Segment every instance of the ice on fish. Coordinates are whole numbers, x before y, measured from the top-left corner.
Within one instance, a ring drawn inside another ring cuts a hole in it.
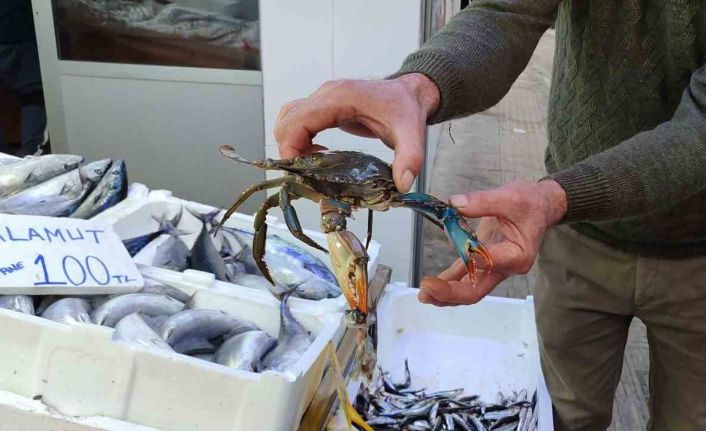
[[[185,305],[181,302],[168,296],[155,294],[143,293],[121,295],[110,299],[95,310],[92,314],[92,318],[95,323],[105,326],[113,327],[124,317],[135,312],[139,312],[150,316],[165,315],[172,315],[184,309]]]
[[[79,323],[92,323],[91,314],[92,308],[88,300],[81,298],[74,298],[70,297],[57,300],[50,305],[41,313],[41,317],[57,322],[70,324]]]

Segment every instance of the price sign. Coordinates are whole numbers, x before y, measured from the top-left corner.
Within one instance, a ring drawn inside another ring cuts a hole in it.
[[[138,270],[121,241],[110,226],[78,219],[0,214],[0,294],[101,294],[130,292],[140,290],[144,282]]]

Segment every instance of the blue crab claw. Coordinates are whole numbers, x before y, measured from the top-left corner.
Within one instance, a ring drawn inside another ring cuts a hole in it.
[[[468,223],[458,212],[454,207],[447,207],[444,211],[445,215],[443,221],[448,236],[465,265],[472,282],[475,283],[476,266],[475,261],[474,254],[478,254],[482,256],[487,265],[487,271],[491,272],[493,265],[492,257],[487,249],[478,239],[473,230]]]
[[[481,255],[487,264],[487,271],[492,270],[493,260],[487,248],[479,241],[470,225],[459,213],[457,209],[430,195],[419,193],[407,193],[396,197],[393,205],[411,208],[439,227],[445,230],[449,239],[466,266],[471,282],[475,284],[476,267],[474,255],[477,254]]]

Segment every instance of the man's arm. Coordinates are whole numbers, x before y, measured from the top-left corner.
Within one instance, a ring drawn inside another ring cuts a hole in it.
[[[663,123],[651,130],[640,133],[614,147],[591,157],[552,176],[566,191],[568,202],[568,211],[564,218],[565,222],[609,220],[641,215],[670,206],[706,188],[706,65],[693,73],[680,103],[671,120]]]
[[[395,76],[416,72],[424,74],[434,82],[440,91],[440,104],[434,115],[427,122],[434,123],[483,111],[495,105],[507,93],[519,74],[524,70],[541,36],[555,20],[559,0],[477,0],[454,17],[440,32],[435,35],[419,50],[409,56]]]

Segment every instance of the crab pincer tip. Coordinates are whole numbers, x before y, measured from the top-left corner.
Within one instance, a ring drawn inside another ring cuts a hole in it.
[[[229,145],[220,145],[219,147],[219,151],[224,155],[227,157],[234,159],[239,159],[240,157],[235,148]]]
[[[473,252],[477,253],[482,256],[485,261],[487,266],[486,270],[487,272],[491,272],[493,268],[494,263],[491,255],[487,248],[482,244],[480,242],[474,251],[473,249]]]

